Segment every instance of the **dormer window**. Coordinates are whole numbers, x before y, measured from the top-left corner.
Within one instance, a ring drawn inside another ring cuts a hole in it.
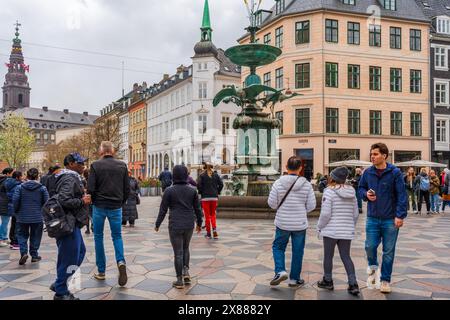
[[[262,23],[262,11],[260,10],[261,11],[257,11],[255,14],[255,22],[256,26],[260,26]]]
[[[343,4],[354,5],[355,5],[355,0],[342,0]]]
[[[450,34],[450,18],[448,17],[438,17],[436,23],[436,29],[437,33],[444,34]]]
[[[384,9],[389,10],[396,11],[397,6],[396,5],[396,0],[383,0],[383,3]]]
[[[285,7],[285,0],[275,0],[276,2],[276,15],[278,15],[284,11]]]

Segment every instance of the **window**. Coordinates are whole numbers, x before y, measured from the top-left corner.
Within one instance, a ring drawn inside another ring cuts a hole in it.
[[[360,110],[354,109],[349,109],[348,112],[348,133],[351,134],[360,134]]]
[[[376,91],[380,91],[381,89],[381,67],[370,66],[369,69],[369,78],[370,76],[369,86],[370,90]]]
[[[402,113],[400,112],[391,112],[391,135],[400,136],[402,135]]]
[[[285,0],[275,0],[276,2],[276,15],[279,15],[285,8]]]
[[[284,83],[283,79],[284,77],[283,72],[283,68],[278,68],[280,69],[276,69],[276,89],[283,89],[284,87]]]
[[[327,108],[326,111],[326,132],[329,133],[339,133],[339,110],[336,108]]]
[[[355,0],[343,0],[343,2],[344,4],[355,5]]]
[[[410,50],[415,51],[421,51],[421,30],[414,29],[410,29]]]
[[[199,126],[199,134],[203,134],[206,133],[207,129],[207,116],[205,115],[200,115],[198,116]]]
[[[390,27],[390,48],[395,49],[401,49],[401,28],[395,27]]]
[[[296,67],[296,87],[297,89],[308,88],[310,87],[310,65],[309,63],[305,63],[303,64],[297,64]]]
[[[402,90],[402,69],[395,68],[391,68],[390,73],[390,88],[391,92],[401,92]]]
[[[369,44],[370,46],[381,47],[381,26],[379,25],[370,25],[369,28]]]
[[[267,86],[271,87],[271,72],[270,72],[263,74],[263,83],[266,87]]]
[[[284,134],[283,133],[283,123],[284,125],[283,118],[283,113],[281,110],[280,112],[276,112],[275,114],[275,118],[279,120],[280,120],[281,124],[279,131],[280,135]]]
[[[436,105],[447,105],[448,103],[448,82],[436,82],[435,85],[435,101]]]
[[[275,46],[279,48],[282,48],[283,46],[283,27],[280,27],[275,30]]]
[[[438,18],[436,24],[436,28],[438,33],[446,34],[450,34],[450,20],[447,18]]]
[[[309,43],[310,41],[310,22],[308,21],[303,21],[301,22],[297,22],[296,25],[296,44],[300,44]]]
[[[447,53],[447,49],[444,47],[436,47],[434,48],[435,52],[435,67],[440,68],[448,68],[448,62]]]
[[[262,23],[262,11],[259,11],[255,13],[255,16],[256,26],[260,26]]]
[[[348,44],[352,44],[359,45],[360,43],[360,24],[358,23],[352,22],[348,22]]]
[[[327,62],[326,65],[326,86],[328,87],[332,87],[337,88],[339,83],[338,74],[338,64],[336,63],[331,63]]]
[[[436,120],[436,127],[435,125],[436,131],[436,142],[445,143],[447,142],[447,120]]]
[[[353,89],[359,89],[360,87],[360,66],[358,65],[348,65],[348,88]]]
[[[200,82],[199,85],[199,99],[206,99],[207,97],[207,83],[205,82]]]
[[[396,11],[396,0],[384,0],[384,8],[388,10]]]
[[[227,135],[229,134],[230,124],[230,117],[228,116],[222,116],[222,133],[223,135]]]
[[[326,19],[326,25],[325,23],[326,29],[325,33],[326,41],[328,42],[332,42],[337,43],[338,41],[338,21],[336,20]]]
[[[421,70],[410,70],[410,92],[413,93],[421,93],[422,91],[422,85]]]
[[[382,133],[382,128],[381,111],[370,111],[370,134],[373,135],[381,135]]]
[[[422,114],[420,113],[411,113],[411,136],[422,136]]]
[[[19,104],[23,104],[23,94],[19,94],[18,97],[18,102]]]
[[[264,35],[264,44],[269,45],[271,44],[271,33],[267,33],[269,34]]]
[[[308,108],[304,109],[297,109],[296,112],[296,133],[299,134],[303,134],[310,133],[310,110],[311,109]]]

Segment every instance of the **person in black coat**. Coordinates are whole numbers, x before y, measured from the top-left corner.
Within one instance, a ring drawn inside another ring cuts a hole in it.
[[[126,226],[128,221],[131,228],[135,227],[135,222],[138,218],[138,212],[137,207],[140,203],[140,191],[139,182],[132,176],[132,172],[129,170],[128,172],[129,176],[130,188],[130,192],[127,201],[123,207],[122,224],[124,226]]]
[[[4,247],[8,246],[8,239],[7,235],[8,227],[11,217],[8,213],[8,204],[9,202],[5,184],[7,179],[11,178],[11,177],[15,169],[9,168],[5,168],[0,176],[0,216],[1,220],[0,225],[0,247]]]
[[[169,233],[175,256],[175,268],[177,277],[177,281],[173,282],[173,286],[179,289],[183,289],[185,284],[190,284],[189,265],[190,256],[189,247],[193,232],[195,221],[197,234],[201,232],[202,216],[198,194],[196,190],[187,184],[188,170],[185,166],[177,165],[173,170],[174,185],[167,188],[163,196],[158,217],[154,227],[157,233],[169,209]]]

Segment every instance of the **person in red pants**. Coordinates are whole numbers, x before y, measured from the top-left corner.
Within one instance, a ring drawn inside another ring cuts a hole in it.
[[[216,222],[216,210],[219,196],[223,188],[223,184],[222,180],[217,173],[213,171],[213,165],[209,163],[205,165],[206,169],[200,176],[198,180],[198,191],[201,196],[201,203],[205,218],[206,228],[207,233],[205,237],[209,239],[213,238],[218,239],[217,227]],[[211,225],[212,227],[212,235],[211,232]]]

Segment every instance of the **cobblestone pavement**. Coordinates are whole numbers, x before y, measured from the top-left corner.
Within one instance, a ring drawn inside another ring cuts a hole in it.
[[[84,235],[88,253],[81,269],[81,286],[73,291],[81,299],[129,300],[156,299],[204,300],[211,299],[371,299],[406,300],[417,299],[450,299],[450,213],[429,217],[410,216],[400,234],[393,277],[393,293],[387,296],[366,287],[366,264],[364,248],[364,216],[358,223],[357,240],[353,242],[352,253],[362,294],[359,298],[352,297],[346,291],[346,274],[339,257],[335,257],[334,270],[335,292],[322,291],[315,284],[322,276],[322,245],[314,230],[317,220],[311,217],[307,238],[302,275],[306,282],[304,287],[296,290],[288,287],[286,282],[272,289],[268,284],[273,275],[273,262],[271,250],[274,228],[271,220],[218,220],[219,240],[207,240],[201,235],[194,235],[191,247],[191,265],[192,285],[182,290],[173,289],[170,284],[174,279],[173,255],[168,236],[166,219],[159,234],[153,231],[160,198],[144,198],[140,207],[140,218],[135,229],[124,228],[124,239],[129,278],[126,288],[120,288],[117,284],[117,270],[114,259],[114,252],[108,229],[104,231],[108,265],[106,281],[100,282],[92,278],[95,268],[95,261],[93,235]],[[53,295],[48,288],[55,278],[56,248],[55,241],[44,235],[40,253],[43,259],[40,263],[32,264],[28,262],[25,266],[18,266],[19,253],[8,248],[0,248],[0,300],[31,299],[52,299]],[[287,254],[287,267],[290,263],[290,254]]]

